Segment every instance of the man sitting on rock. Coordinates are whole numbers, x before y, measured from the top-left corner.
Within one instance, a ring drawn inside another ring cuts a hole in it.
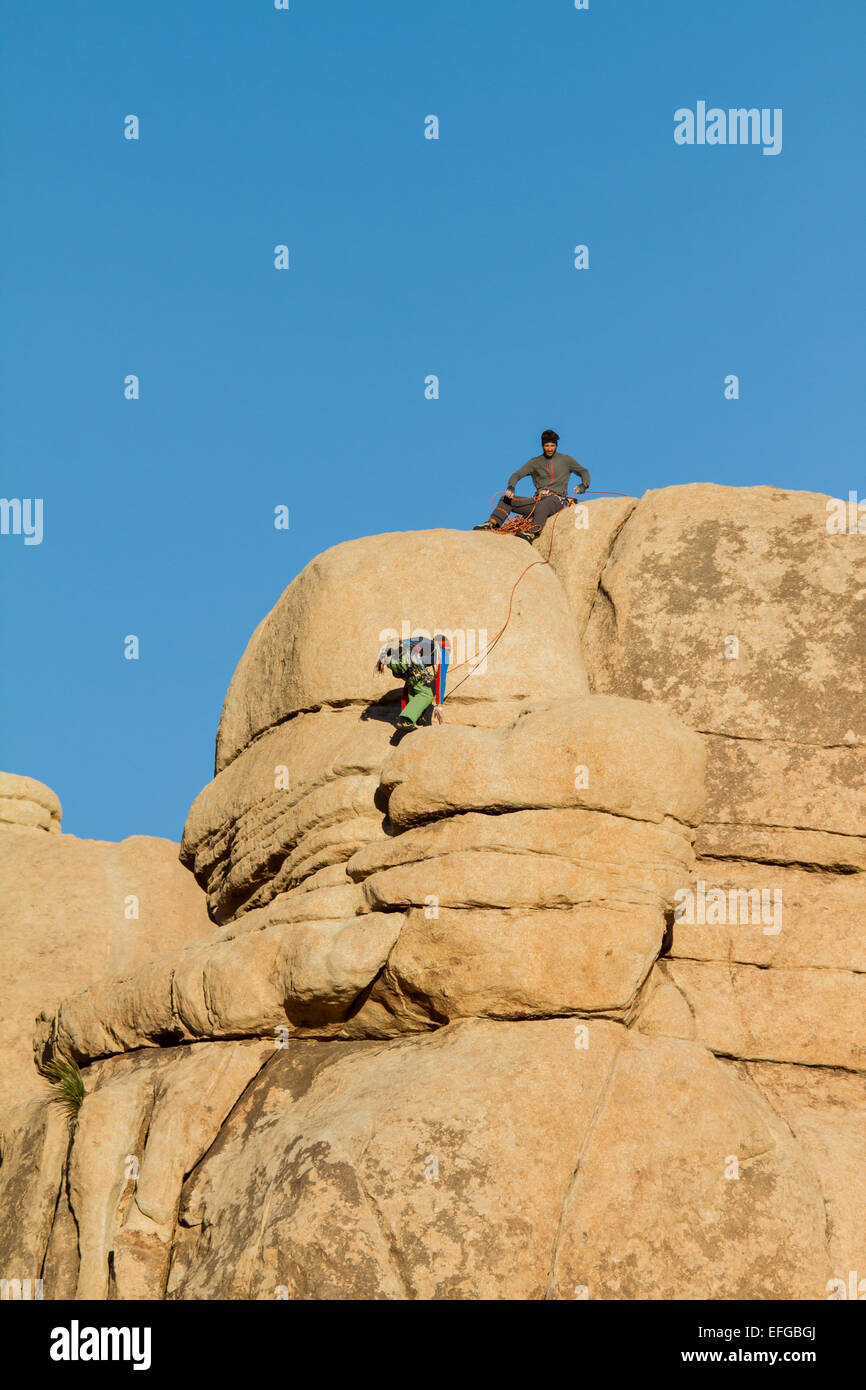
[[[572,457],[558,452],[558,434],[549,428],[541,434],[543,453],[529,460],[509,478],[506,490],[487,522],[473,528],[477,530],[498,530],[507,520],[512,512],[529,519],[530,525],[520,532],[531,542],[540,534],[547,520],[567,504],[569,477],[573,472],[581,481],[577,490],[581,493],[589,489],[590,473]],[[532,498],[514,497],[514,488],[519,480],[530,475],[537,490]]]

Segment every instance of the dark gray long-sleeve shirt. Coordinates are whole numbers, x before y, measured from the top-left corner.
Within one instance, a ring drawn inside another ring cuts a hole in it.
[[[590,481],[590,473],[571,456],[557,452],[549,459],[543,454],[531,459],[508,478],[508,488],[513,489],[518,481],[527,476],[531,476],[536,489],[546,488],[563,495],[567,494],[570,475],[574,473],[581,478],[587,489]]]

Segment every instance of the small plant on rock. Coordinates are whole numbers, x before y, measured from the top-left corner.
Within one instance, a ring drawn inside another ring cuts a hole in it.
[[[64,1110],[70,1120],[75,1120],[86,1094],[83,1076],[78,1064],[59,1055],[44,1066],[44,1074],[55,1089],[53,1098]]]

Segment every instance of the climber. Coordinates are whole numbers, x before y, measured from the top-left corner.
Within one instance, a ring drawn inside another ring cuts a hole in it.
[[[435,634],[432,638],[418,636],[383,648],[377,660],[376,671],[381,674],[386,665],[394,675],[404,679],[401,712],[396,721],[396,728],[406,730],[416,728],[420,717],[430,705],[434,705],[432,717],[438,724],[442,722],[441,706],[445,696],[446,675],[450,656],[450,642],[441,634]]]
[[[507,488],[487,522],[475,527],[479,531],[498,530],[513,512],[529,520],[529,526],[520,533],[531,542],[540,534],[547,520],[568,504],[568,484],[572,472],[581,479],[577,491],[581,493],[589,489],[590,473],[571,456],[558,452],[559,435],[549,428],[541,434],[543,453],[530,460],[509,477]],[[531,476],[537,490],[532,498],[514,497],[514,486],[525,476]]]

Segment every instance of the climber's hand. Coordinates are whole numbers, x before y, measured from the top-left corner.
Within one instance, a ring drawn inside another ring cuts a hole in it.
[[[588,490],[588,484],[581,481],[578,485],[576,489],[577,494],[582,494]]]
[[[507,500],[511,500],[514,495],[514,490],[511,488],[509,488],[505,491],[504,496]]]
[[[435,705],[432,713],[433,721],[439,724],[443,724],[444,720],[443,721],[442,709],[441,705]]]

